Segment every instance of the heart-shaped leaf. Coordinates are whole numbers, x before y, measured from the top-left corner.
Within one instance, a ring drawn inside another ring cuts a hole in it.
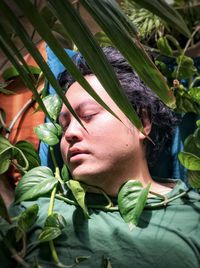
[[[45,222],[44,228],[40,235],[39,234],[39,239],[41,242],[45,242],[50,241],[56,238],[62,233],[62,229],[64,229],[65,228],[67,224],[66,221],[62,215],[57,213],[55,213],[53,214],[48,216]]]
[[[8,148],[7,150],[0,152],[0,175],[6,172],[8,169],[10,165],[12,157],[12,148]]]
[[[39,209],[38,205],[36,204],[35,204],[30,207],[29,207],[23,212],[20,215],[17,222],[18,226],[16,233],[16,240],[19,241],[22,237],[35,222],[36,221]]]
[[[43,195],[51,191],[58,181],[57,180],[54,176],[52,170],[47,167],[43,166],[38,167],[34,168],[26,173],[19,182],[16,188],[16,192],[15,201],[17,203],[21,201],[32,199]]]
[[[10,165],[11,160],[13,155],[13,147],[11,143],[4,137],[1,134],[0,136],[0,174],[1,174],[5,173],[8,169]]]
[[[137,224],[140,216],[145,206],[149,191],[150,185],[150,184],[145,188],[143,188],[142,182],[134,180],[129,180],[122,186],[119,192],[118,197],[118,202],[119,210],[124,220],[128,225],[131,231]]]
[[[60,125],[56,123],[45,123],[40,125],[34,128],[35,132],[39,139],[51,146],[56,144],[59,143],[59,137],[60,137],[62,133],[62,129]]]
[[[44,98],[43,99],[44,104],[46,108],[49,113],[50,116],[56,121],[58,115],[59,115],[62,105],[62,101],[57,94],[53,94],[49,95]]]
[[[193,171],[189,170],[188,173],[188,181],[191,186],[196,189],[200,189],[200,171]]]
[[[5,149],[9,147],[13,147],[11,143],[4,137],[1,135],[0,136],[0,153]]]
[[[163,54],[168,56],[172,56],[172,48],[170,46],[168,41],[166,37],[160,37],[157,42],[157,45],[162,55]]]
[[[87,190],[87,186],[84,184],[79,182],[79,181],[74,180],[71,180],[67,181],[67,186],[69,187],[73,194],[78,204],[79,204],[83,211],[86,218],[89,218],[89,213],[87,207],[85,203],[85,195]]]
[[[57,213],[52,213],[54,214],[49,215],[46,220],[45,223],[45,227],[56,227],[61,229],[61,230],[66,227],[67,223],[65,219],[61,214]]]
[[[178,65],[174,70],[172,74],[172,76],[180,80],[183,79],[191,78],[193,75],[197,73],[197,69],[195,68],[193,59],[184,55],[181,55],[177,57],[176,61]]]
[[[183,166],[190,170],[195,171],[200,171],[200,157],[197,156],[191,153],[187,152],[180,152],[178,155],[179,160]]]
[[[200,151],[196,144],[196,140],[194,136],[192,135],[190,135],[185,139],[184,144],[184,151],[187,152],[191,153],[199,157],[200,157]]]
[[[15,146],[16,147],[21,151],[22,151],[28,161],[29,165],[29,170],[40,165],[40,160],[39,156],[36,151],[33,145],[30,143],[26,141],[20,141],[16,143]],[[22,167],[25,164],[23,159],[20,154],[16,157],[18,162]]]
[[[40,242],[48,242],[56,238],[60,235],[61,235],[62,231],[59,228],[55,227],[47,227],[40,233],[39,238]]]
[[[64,181],[68,181],[70,179],[70,175],[68,169],[66,165],[63,165],[61,172],[61,176],[63,180]]]

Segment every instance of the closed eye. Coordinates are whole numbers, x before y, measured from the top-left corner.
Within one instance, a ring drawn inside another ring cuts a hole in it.
[[[92,113],[94,114],[84,115],[80,117],[80,118],[85,121],[90,121],[94,116],[98,114],[99,113]]]

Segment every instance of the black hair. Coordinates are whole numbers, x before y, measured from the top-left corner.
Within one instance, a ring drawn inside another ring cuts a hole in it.
[[[133,107],[136,111],[142,122],[147,115],[152,125],[151,131],[149,135],[154,144],[153,144],[147,138],[145,142],[146,146],[146,153],[147,161],[150,168],[153,165],[156,159],[163,147],[167,148],[171,141],[172,137],[175,127],[180,120],[177,115],[160,100],[146,85],[140,78],[129,64],[120,53],[119,51],[112,47],[104,47],[103,51],[113,68],[128,99],[131,103]],[[83,75],[93,74],[92,73],[84,58],[78,53],[75,59],[76,64]],[[75,81],[70,74],[66,71],[62,72],[58,78],[61,86],[66,88],[70,86]]]

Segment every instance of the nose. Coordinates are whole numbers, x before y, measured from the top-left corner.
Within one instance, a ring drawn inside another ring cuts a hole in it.
[[[72,118],[65,132],[64,136],[67,142],[69,143],[82,140],[83,136],[83,132],[84,130],[83,128],[78,121],[74,118]]]

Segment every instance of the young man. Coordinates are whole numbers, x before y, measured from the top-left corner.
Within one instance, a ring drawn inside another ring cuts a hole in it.
[[[73,204],[74,198],[71,193],[66,197],[72,201],[68,202],[56,200],[54,207],[54,211],[62,214],[68,224],[62,234],[53,241],[59,259],[65,266],[72,265],[76,258],[82,256],[89,257],[77,266],[86,268],[101,267],[125,268],[136,267],[147,268],[151,267],[156,268],[195,268],[200,267],[200,196],[187,188],[182,181],[160,180],[154,181],[150,174],[149,169],[159,151],[171,138],[174,127],[177,123],[177,119],[173,112],[162,103],[146,86],[135,73],[119,52],[112,48],[105,48],[104,52],[114,69],[127,96],[139,115],[143,123],[145,135],[138,131],[115,104],[89,69],[83,58],[79,57],[78,66],[97,93],[118,116],[122,120],[120,121],[103,108],[86,93],[84,89],[65,72],[60,77],[61,86],[68,85],[66,96],[86,128],[81,127],[64,105],[60,114],[59,121],[63,129],[63,134],[61,142],[61,150],[64,161],[68,166],[74,180],[90,185],[90,192],[86,194],[86,203],[89,208],[90,220],[85,217],[80,207]],[[137,226],[130,232],[117,207],[117,197],[121,186],[130,179],[141,181],[144,186],[151,183],[150,191],[155,192],[157,196],[149,195],[147,202],[148,206],[142,213]],[[36,240],[44,225],[49,203],[49,198],[39,198],[37,202],[40,208],[40,214],[34,227],[28,235],[29,246],[25,260],[30,263],[36,260],[41,267],[58,267],[53,260],[48,243],[29,243]],[[105,210],[105,197],[100,193],[99,188],[112,198],[115,209]],[[153,145],[146,139],[147,134],[153,141]],[[23,202],[23,206],[28,207],[32,202]],[[165,197],[166,202],[162,202],[161,195]]]

